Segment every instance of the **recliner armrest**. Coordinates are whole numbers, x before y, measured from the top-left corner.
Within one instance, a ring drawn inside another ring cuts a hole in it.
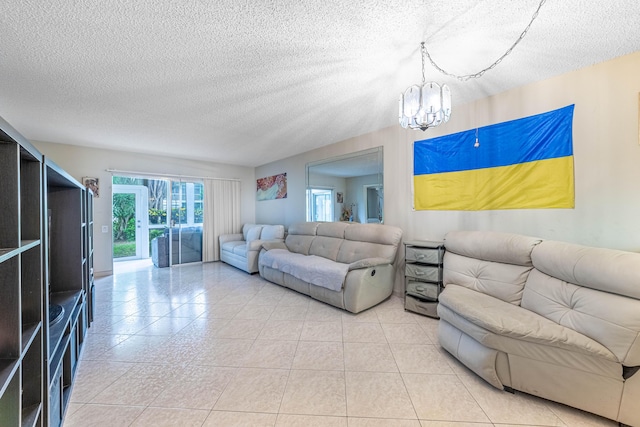
[[[273,249],[283,249],[288,250],[288,248],[284,242],[279,240],[270,240],[266,241],[261,241],[261,245],[263,249],[268,250],[266,251]]]
[[[391,264],[387,259],[378,257],[373,258],[367,258],[351,263],[348,268],[349,271],[359,269],[374,267],[380,265],[387,265]]]

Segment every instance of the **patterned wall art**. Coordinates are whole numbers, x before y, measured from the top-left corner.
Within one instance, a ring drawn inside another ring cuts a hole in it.
[[[287,198],[287,174],[285,173],[257,179],[257,187],[256,200],[261,201],[267,200],[282,199]]]

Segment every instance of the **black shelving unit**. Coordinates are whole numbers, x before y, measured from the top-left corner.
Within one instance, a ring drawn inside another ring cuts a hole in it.
[[[46,359],[44,366],[47,381],[45,393],[48,397],[45,401],[45,413],[49,427],[58,427],[62,422],[69,399],[87,326],[86,301],[87,290],[86,273],[86,191],[82,185],[51,160],[45,158],[43,162],[45,228],[44,226],[45,254],[45,311],[49,320],[49,310],[55,306],[62,307],[62,317],[52,324],[46,323],[45,355]]]
[[[2,424],[28,427],[44,425],[43,406],[44,399],[43,392],[44,383],[43,370],[43,283],[42,270],[43,248],[41,235],[42,231],[42,155],[21,135],[0,117],[0,204],[4,212],[0,219],[0,283],[2,287],[2,297],[0,301],[0,420]]]
[[[86,304],[91,290],[93,253],[92,246],[92,202],[84,187],[52,161],[43,157],[35,147],[0,117],[0,205],[4,211],[0,218],[0,283],[3,287],[0,302],[0,426],[56,427],[61,424],[70,395],[85,335],[91,318]],[[49,304],[59,304],[65,311],[55,324],[49,323]]]

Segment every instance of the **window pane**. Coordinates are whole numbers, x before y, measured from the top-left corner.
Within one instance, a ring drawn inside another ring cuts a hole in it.
[[[326,189],[311,189],[308,193],[310,199],[311,219],[314,221],[333,221],[333,191]]]

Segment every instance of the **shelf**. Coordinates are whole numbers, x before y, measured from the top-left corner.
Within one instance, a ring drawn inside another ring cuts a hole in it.
[[[30,406],[26,408],[23,408],[22,413],[22,427],[32,427],[36,426],[39,417],[42,411],[42,403]]]
[[[51,293],[49,300],[50,304],[60,304],[64,309],[63,317],[59,322],[49,327],[49,336],[50,366],[54,367],[55,365],[51,364],[51,359],[53,359],[58,351],[61,342],[69,324],[69,321],[73,313],[78,314],[75,310],[76,306],[80,300],[82,295],[82,290],[78,291]]]
[[[19,254],[21,249],[17,248],[0,248],[0,263],[5,261]]]
[[[39,239],[35,239],[30,240],[21,240],[20,244],[20,248],[22,251],[26,251],[34,247],[38,246],[41,242]]]
[[[20,247],[16,248],[0,248],[0,263],[5,261],[21,253],[39,245],[41,240],[24,240],[20,242]]]
[[[24,354],[25,352],[30,346],[34,339],[37,335],[41,328],[41,322],[28,325],[22,325],[23,330],[22,337],[22,353]]]
[[[61,351],[53,354],[55,355],[50,359],[49,363],[50,367],[49,377],[51,384],[58,373],[59,374],[62,367],[62,360],[64,355],[64,351]],[[59,343],[60,344],[60,348],[65,349],[67,346],[71,337],[70,334],[65,334]]]
[[[19,363],[19,359],[0,359],[0,396],[3,395],[8,385],[18,369]]]

